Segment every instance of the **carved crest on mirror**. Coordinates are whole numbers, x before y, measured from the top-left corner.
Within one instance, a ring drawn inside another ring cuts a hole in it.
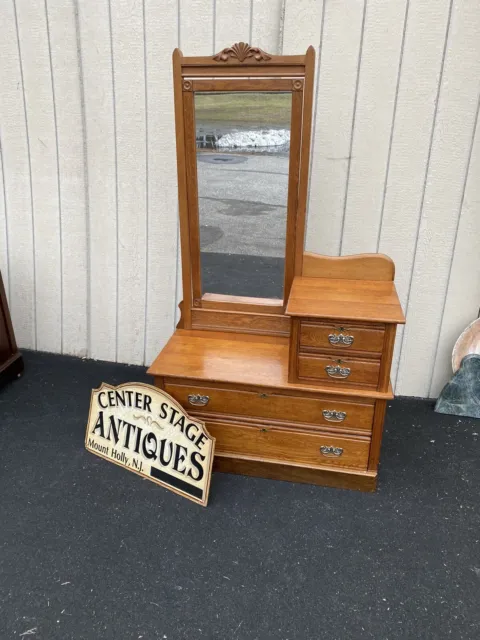
[[[265,52],[261,49],[256,47],[251,47],[248,43],[240,42],[224,49],[213,57],[214,60],[218,62],[227,62],[231,58],[236,59],[242,63],[248,58],[252,58],[259,62],[271,60],[272,56]]]

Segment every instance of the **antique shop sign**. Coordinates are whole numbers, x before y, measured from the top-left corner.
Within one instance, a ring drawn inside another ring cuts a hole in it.
[[[85,443],[87,450],[140,475],[206,507],[211,477],[215,439],[210,436],[201,421],[191,418],[171,396],[157,388],[143,383],[126,383],[116,387],[103,383],[99,389],[92,390],[91,401]]]

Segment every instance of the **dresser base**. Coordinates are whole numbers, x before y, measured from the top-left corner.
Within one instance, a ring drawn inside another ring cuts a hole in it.
[[[215,454],[213,470],[224,473],[228,473],[310,484],[368,492],[372,492],[376,490],[377,471],[357,472],[344,469],[340,470],[322,469],[311,467],[276,463],[244,458],[237,456],[233,457],[223,454]]]

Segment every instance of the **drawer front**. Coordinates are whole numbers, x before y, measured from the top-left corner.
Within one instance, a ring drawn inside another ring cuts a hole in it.
[[[367,469],[370,444],[370,439],[358,439],[316,434],[273,427],[269,428],[206,419],[206,425],[210,434],[216,438],[215,453],[226,453],[266,460],[318,466],[348,467],[363,470]]]
[[[316,398],[288,396],[255,392],[173,384],[166,382],[165,390],[181,404],[189,412],[205,414],[225,414],[295,422],[332,427],[349,428],[371,431],[372,427],[374,407],[373,403],[359,403],[329,398],[324,400],[321,395]]]
[[[322,355],[310,355],[300,354],[298,365],[298,377],[304,379],[313,379],[335,385],[339,385],[347,387],[354,385],[361,385],[376,388],[378,384],[380,365],[380,360],[365,360],[354,358],[342,358],[340,363],[335,359],[330,356]]]
[[[304,348],[310,350],[333,349],[339,352],[357,351],[362,352],[366,352],[380,356],[383,348],[384,340],[384,327],[380,325],[375,325],[375,328],[369,328],[363,325],[358,325],[346,324],[345,327],[339,325],[324,323],[320,323],[302,322],[300,329],[300,349]]]

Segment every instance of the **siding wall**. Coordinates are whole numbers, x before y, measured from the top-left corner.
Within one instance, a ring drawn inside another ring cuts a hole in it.
[[[478,120],[480,80],[480,14],[476,0],[142,0],[2,0],[0,54],[0,261],[18,340],[22,347],[147,365],[173,332],[180,297],[176,179],[171,54],[177,45],[188,55],[210,54],[243,39],[272,53],[299,53],[312,43],[317,49],[316,103],[307,236],[307,249],[332,255],[381,251],[396,260],[398,290],[407,315],[407,327],[398,334],[393,375],[397,395],[436,396],[450,375],[450,353],[457,335],[478,313],[480,302],[480,135]]]

